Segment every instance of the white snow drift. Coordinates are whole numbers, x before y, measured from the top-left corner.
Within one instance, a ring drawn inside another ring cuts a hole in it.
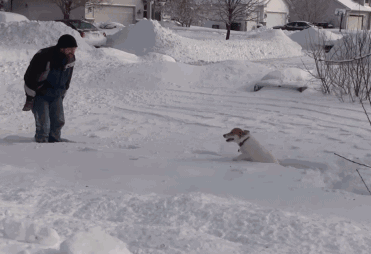
[[[358,174],[357,168],[367,184],[371,183],[371,172],[336,156],[335,152],[361,163],[371,164],[370,126],[360,105],[343,103],[331,96],[325,96],[310,87],[302,93],[291,90],[264,90],[251,92],[252,86],[266,76],[266,80],[288,82],[304,82],[307,78],[299,69],[303,61],[313,69],[313,60],[301,55],[300,46],[279,31],[256,31],[249,33],[233,33],[230,42],[212,29],[194,27],[174,30],[160,28],[156,22],[143,21],[125,41],[118,35],[115,45],[124,45],[141,54],[146,51],[143,57],[112,48],[93,49],[78,47],[75,69],[70,88],[64,101],[66,124],[61,135],[77,143],[39,144],[32,142],[35,128],[32,113],[20,111],[24,102],[23,75],[34,52],[45,46],[55,45],[58,35],[73,32],[51,22],[21,22],[16,25],[1,25],[0,48],[1,52],[0,73],[0,254],[116,254],[120,253],[193,254],[239,253],[302,254],[332,253],[341,254],[369,254],[371,247],[369,194]],[[281,165],[232,161],[238,154],[235,144],[226,143],[222,135],[235,127],[248,129],[260,143],[276,156]],[[135,30],[145,32],[143,39],[152,43],[134,47],[131,36],[140,36]],[[46,35],[47,27],[55,30]],[[197,62],[192,65],[180,62]]]
[[[333,45],[335,42],[343,37],[342,35],[336,34],[332,32],[325,29],[321,29],[310,27],[310,28],[290,34],[289,37],[294,41],[301,45],[304,49],[310,50],[311,49],[315,49],[319,46],[329,45]]]
[[[176,61],[185,62],[212,61],[210,62],[220,61],[225,59],[238,60],[253,60],[266,58],[292,57],[301,55],[301,47],[290,39],[280,30],[268,30],[261,34],[261,36],[251,37],[247,36],[240,40],[221,41],[219,40],[198,40],[181,37],[169,29],[162,27],[158,22],[154,21],[143,20],[134,25],[128,26],[108,39],[107,44],[115,48],[129,52],[138,55],[144,55],[150,52],[155,52],[164,54],[173,57]]]

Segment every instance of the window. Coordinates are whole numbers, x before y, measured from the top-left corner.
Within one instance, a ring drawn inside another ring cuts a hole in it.
[[[92,24],[85,22],[81,22],[79,27],[77,28],[83,29],[87,29],[96,30],[96,29]]]
[[[144,2],[143,13],[143,18],[148,18],[147,15],[147,5],[149,4],[145,3]]]
[[[212,28],[215,29],[219,29],[219,25],[212,25]]]
[[[74,21],[70,21],[71,25],[72,25],[78,29],[83,29],[96,30],[98,29],[91,24],[87,22]]]
[[[241,23],[232,23],[231,26],[231,30],[240,31],[241,29]]]

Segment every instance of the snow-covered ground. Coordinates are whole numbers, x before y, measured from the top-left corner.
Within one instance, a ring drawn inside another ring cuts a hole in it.
[[[303,54],[300,46],[281,31],[266,30],[247,33],[232,32],[230,42],[213,30],[197,29],[162,28],[156,23],[144,20],[113,35],[111,41],[115,48],[94,49],[83,42],[73,30],[60,26],[54,22],[23,22],[0,24],[0,96],[0,254],[71,254],[182,253],[186,254],[269,253],[273,254],[294,253],[368,253],[371,248],[370,195],[356,171],[358,168],[366,183],[371,186],[371,171],[333,155],[337,153],[360,163],[371,164],[370,139],[371,128],[359,104],[340,103],[335,97],[322,95],[318,90],[320,84],[299,71],[303,62],[312,69],[314,62]],[[23,76],[31,58],[38,49],[55,44],[61,34],[70,33],[78,39],[77,61],[72,82],[65,101],[66,124],[62,136],[77,143],[40,144],[33,142],[34,120],[31,113],[21,111],[24,101]],[[231,160],[239,154],[237,144],[226,143],[222,135],[236,127],[247,129],[279,160],[281,165]],[[310,87],[302,93],[293,90],[265,89],[253,93],[254,84],[273,71],[278,71],[284,80],[295,80]]]

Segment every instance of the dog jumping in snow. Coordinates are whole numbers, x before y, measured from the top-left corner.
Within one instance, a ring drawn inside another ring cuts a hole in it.
[[[242,154],[232,160],[249,160],[255,162],[271,163],[275,163],[279,164],[278,160],[267,150],[252,136],[248,130],[242,130],[238,128],[234,128],[231,132],[223,135],[224,138],[226,138],[226,142],[235,142],[241,146],[239,150]]]

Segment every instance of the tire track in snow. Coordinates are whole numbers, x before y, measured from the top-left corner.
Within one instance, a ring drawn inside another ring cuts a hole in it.
[[[206,95],[212,98],[216,96],[223,96],[222,105],[218,100],[218,110],[228,108],[228,107],[232,110],[236,111],[236,104],[243,105],[242,109],[246,112],[246,107],[258,105],[254,110],[278,113],[286,112],[285,115],[295,116],[312,121],[316,122],[320,121],[325,123],[329,123],[331,128],[338,127],[340,122],[335,119],[339,119],[343,126],[351,128],[358,128],[371,134],[371,131],[368,126],[367,120],[362,110],[356,110],[340,107],[335,109],[343,111],[348,111],[352,113],[357,113],[362,116],[359,118],[353,117],[346,113],[342,114],[331,113],[323,111],[327,105],[321,105],[310,103],[292,100],[287,102],[286,99],[274,99],[277,101],[281,101],[283,104],[276,104],[264,102],[259,102],[264,99],[271,101],[271,98],[263,98],[249,97],[248,93],[244,96],[236,96],[228,94],[224,95],[201,93],[204,97]],[[309,107],[311,108],[294,106],[289,105],[290,102],[296,105],[302,104],[311,106]],[[302,114],[286,114],[291,110],[296,110]],[[241,117],[238,114],[224,113],[226,116]],[[356,123],[355,125],[343,123],[346,119]],[[199,106],[206,105],[205,103],[198,103],[193,101],[191,104]],[[207,106],[211,108],[210,104],[216,100],[212,100],[207,100]],[[231,100],[230,97],[236,98],[240,98],[244,100],[243,102],[236,100]],[[181,91],[182,93],[201,94],[197,92],[192,92]],[[363,122],[365,123],[365,127],[360,127],[358,123]],[[317,109],[311,109],[314,107],[319,107],[323,110]],[[189,95],[189,99],[196,98]],[[183,96],[176,97],[185,99],[183,94]],[[311,112],[307,116],[305,112]],[[335,120],[324,120],[330,118]],[[190,104],[186,99],[185,103]],[[317,114],[314,117],[312,113]],[[267,105],[267,109],[263,108]],[[278,107],[282,110],[277,110]],[[335,126],[331,126],[332,123]],[[185,106],[181,108],[187,107]]]
[[[182,117],[170,116],[170,114],[169,113],[165,114],[161,114],[160,112],[156,112],[152,111],[153,112],[142,110],[136,109],[132,109],[115,106],[114,105],[114,109],[128,112],[138,114],[144,114],[158,117],[163,118],[168,121],[174,121],[178,122],[182,124],[189,124],[202,126],[207,127],[211,127],[222,128],[219,126],[211,125],[198,122],[186,121],[183,114],[183,119]],[[195,116],[193,115],[187,115],[190,117]]]
[[[268,96],[260,97],[255,96],[253,97],[248,97],[239,95],[235,95],[231,93],[227,96],[229,97],[245,99],[255,99],[265,101],[265,100],[270,101],[285,102],[285,103],[289,102],[298,104],[307,105],[313,107],[326,107],[330,106],[327,104],[323,104],[323,100],[320,100],[317,98],[309,98],[312,99],[317,99],[318,101],[315,103],[306,102],[304,101],[292,100],[286,97],[283,99],[276,97],[268,97],[269,95]],[[199,92],[187,91],[183,90],[171,89],[166,89],[166,90],[178,92],[188,93],[192,93],[210,96],[217,97],[225,97],[225,95],[213,93],[213,94],[201,91]],[[355,109],[351,109],[347,107],[339,107],[333,106],[331,103],[331,109],[336,109],[353,112],[356,113],[363,113],[362,109],[357,110]],[[308,98],[300,98],[303,99],[310,99]],[[250,94],[248,91],[246,94]],[[348,106],[349,104],[344,103]],[[335,100],[335,98],[332,99]]]

